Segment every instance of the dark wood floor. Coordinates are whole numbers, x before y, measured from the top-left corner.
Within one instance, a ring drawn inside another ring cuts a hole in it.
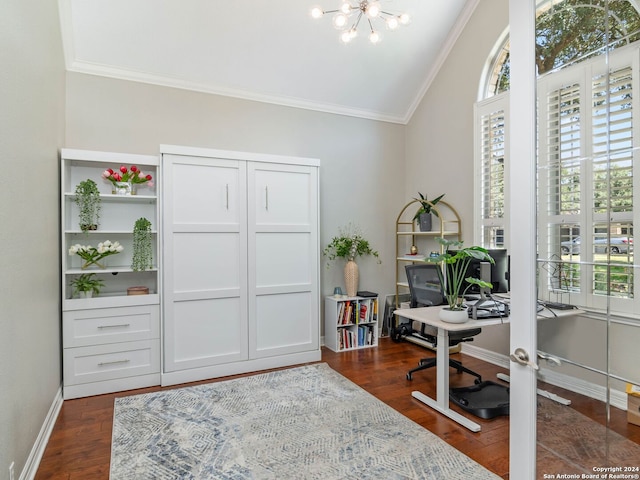
[[[340,353],[335,353],[323,348],[322,360],[346,377],[406,416],[420,424],[501,477],[507,479],[509,470],[508,417],[500,417],[490,420],[473,417],[483,427],[481,432],[473,433],[411,398],[411,392],[417,389],[435,397],[435,371],[418,372],[412,381],[406,381],[405,372],[416,365],[419,358],[433,355],[420,347],[409,343],[396,343],[385,337],[377,348]],[[63,405],[37,473],[36,480],[50,479],[105,480],[109,478],[110,449],[114,399],[121,396],[162,390],[161,386],[67,401]],[[571,399],[573,408],[601,423],[605,423],[605,411],[602,403],[552,386],[544,386],[549,390]],[[625,412],[612,408],[611,428],[618,433],[640,444],[640,427],[627,424]],[[460,358],[466,366],[480,373],[486,379],[495,379],[496,373],[507,371],[469,356],[458,354],[453,358]],[[451,371],[451,387],[473,385],[473,377]]]

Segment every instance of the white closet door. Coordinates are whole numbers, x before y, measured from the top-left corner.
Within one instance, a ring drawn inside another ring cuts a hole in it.
[[[164,154],[163,163],[165,203],[164,207],[163,244],[165,264],[164,287],[164,372],[172,372],[248,359],[247,322],[246,162],[221,159]]]
[[[316,167],[255,162],[248,165],[248,246],[249,269],[248,273],[249,291],[249,358],[260,358],[319,349],[318,284],[319,253],[318,240],[318,176]]]

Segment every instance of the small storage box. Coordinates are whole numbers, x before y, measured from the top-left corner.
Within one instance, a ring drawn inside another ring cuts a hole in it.
[[[627,407],[627,419],[629,423],[640,426],[640,387],[634,386],[628,383],[627,388],[627,400],[628,398]]]
[[[127,295],[145,295],[149,294],[149,288],[144,286],[132,286],[134,287],[129,287],[127,290]]]

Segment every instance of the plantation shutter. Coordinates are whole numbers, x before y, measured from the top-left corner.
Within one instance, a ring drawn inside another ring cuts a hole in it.
[[[487,248],[506,248],[505,232],[507,228],[507,217],[506,213],[507,203],[505,184],[507,160],[506,129],[508,96],[504,94],[492,98],[485,102],[476,106],[477,130],[476,138],[477,146],[476,150],[480,157],[476,164],[480,168],[475,177],[480,180],[476,187],[479,191],[475,198],[481,198],[477,207],[477,218],[480,217],[479,244]]]

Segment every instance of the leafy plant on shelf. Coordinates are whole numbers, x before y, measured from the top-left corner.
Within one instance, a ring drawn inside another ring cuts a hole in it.
[[[152,248],[152,240],[151,223],[147,218],[141,217],[135,223],[133,233],[133,249],[132,264],[131,266],[134,271],[143,271],[153,267]]]
[[[359,229],[351,224],[347,226],[339,229],[339,235],[332,238],[331,242],[323,249],[323,254],[328,258],[327,267],[330,267],[330,262],[338,258],[343,258],[349,260],[353,260],[358,256],[371,255],[377,258],[380,264],[379,253],[371,248],[370,244],[362,235]]]
[[[444,253],[434,257],[429,257],[424,260],[430,263],[438,263],[444,265],[445,276],[440,268],[437,270],[444,288],[446,300],[449,308],[454,311],[461,310],[465,308],[463,304],[465,292],[473,285],[477,285],[481,288],[491,288],[492,284],[473,277],[465,277],[470,262],[475,259],[480,261],[487,262],[494,264],[495,262],[486,249],[478,246],[464,247],[462,242],[438,237],[436,239],[443,247]]]
[[[418,201],[421,205],[414,216],[413,220],[418,220],[421,214],[427,214],[432,213],[438,217],[439,215],[437,210],[433,208],[444,196],[445,194],[439,196],[432,200],[428,200],[426,196],[419,192],[419,198],[414,198],[414,200]]]
[[[76,187],[75,192],[75,202],[78,207],[79,221],[79,226],[82,232],[86,232],[90,230],[95,230],[98,228],[101,208],[101,197],[96,183],[91,178],[80,182]]]
[[[69,255],[79,255],[85,262],[81,267],[83,270],[94,264],[100,268],[106,268],[103,264],[99,263],[99,261],[108,256],[121,253],[124,249],[118,241],[113,242],[106,240],[103,242],[99,243],[97,247],[94,247],[90,245],[82,245],[78,244],[72,245],[69,249]]]
[[[80,292],[91,292],[92,296],[93,294],[98,295],[100,292],[100,290],[104,285],[103,281],[99,279],[95,278],[96,273],[92,273],[88,274],[82,274],[69,282],[74,289],[74,295]]]

